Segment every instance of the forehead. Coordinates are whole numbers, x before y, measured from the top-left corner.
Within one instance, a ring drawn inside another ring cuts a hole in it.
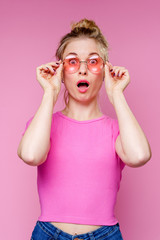
[[[80,58],[87,58],[92,53],[96,54],[96,53],[100,55],[98,56],[101,56],[100,49],[99,51],[99,46],[95,40],[93,39],[85,38],[82,38],[78,39],[74,39],[69,42],[63,54],[63,58],[64,58],[72,53],[74,53],[78,54],[74,56],[78,56]]]

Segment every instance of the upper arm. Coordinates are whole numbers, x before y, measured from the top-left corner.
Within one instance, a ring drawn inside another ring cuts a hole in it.
[[[17,150],[17,154],[19,157],[20,158],[27,164],[33,166],[37,166],[45,162],[47,158],[51,145],[51,137],[50,139],[47,150],[45,157],[41,160],[42,161],[37,163],[36,161],[30,161],[28,160],[26,161],[22,158],[21,153],[21,148],[23,136],[22,137]]]
[[[135,163],[136,164],[131,163],[128,158],[125,154],[123,150],[123,147],[122,147],[120,135],[118,135],[117,139],[116,137],[115,148],[116,152],[120,158],[127,166],[134,167],[139,167],[139,164]]]
[[[121,159],[123,161],[126,163],[127,163],[127,158],[123,150],[121,142],[120,135],[118,135],[117,139],[116,137],[115,148],[118,155]]]
[[[42,162],[35,163],[37,162],[33,163],[35,165],[33,166],[38,166],[45,162],[47,158],[51,145],[51,137],[48,145],[48,147],[45,157],[40,161]]]
[[[25,161],[26,163],[33,166],[37,166],[45,162],[47,158],[51,145],[51,136],[50,139],[48,146],[47,151],[45,155],[41,161],[37,160],[34,159]],[[18,147],[17,152],[18,156],[23,160],[21,154],[21,150],[23,139],[23,137],[31,122],[34,117],[34,115],[27,121],[24,131],[22,133],[22,137]]]

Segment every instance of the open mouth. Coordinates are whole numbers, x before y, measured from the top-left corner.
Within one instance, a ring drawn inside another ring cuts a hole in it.
[[[77,85],[77,87],[79,91],[79,92],[84,93],[88,90],[89,86],[90,85],[86,82],[79,82]]]
[[[89,87],[89,84],[86,82],[81,82],[76,86],[79,88],[84,88]]]

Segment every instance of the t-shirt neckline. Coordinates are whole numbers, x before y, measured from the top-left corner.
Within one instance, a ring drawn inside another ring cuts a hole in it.
[[[82,124],[85,123],[89,123],[101,120],[105,118],[106,116],[104,114],[100,117],[94,119],[86,120],[82,121],[71,118],[65,115],[60,111],[57,111],[57,115],[58,114],[62,117],[68,120],[73,122]]]

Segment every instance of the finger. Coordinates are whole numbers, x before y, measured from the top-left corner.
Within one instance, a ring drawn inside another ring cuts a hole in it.
[[[59,76],[61,76],[63,67],[63,63],[61,63],[57,69],[56,74]]]
[[[113,72],[111,73],[112,77],[115,77],[115,73]]]
[[[43,64],[39,67],[38,68],[42,71],[43,70],[44,71],[48,71],[47,67],[45,67],[47,66]]]
[[[115,75],[117,78],[118,75],[119,69],[117,68],[115,69],[114,70]]]
[[[125,68],[124,67],[116,66],[112,66],[113,71],[115,72],[116,69],[120,70],[124,70]]]
[[[49,65],[48,65],[46,67],[48,70],[49,73],[50,71],[53,75],[55,72],[51,66]]]
[[[106,77],[110,77],[110,74],[113,78],[114,76],[115,75],[113,71],[113,67],[111,63],[107,62],[106,61],[105,68],[105,75]]]
[[[120,70],[119,73],[119,77],[122,77],[124,70]]]
[[[47,63],[54,66],[59,66],[62,61],[63,60],[61,60],[57,61],[53,62],[55,61],[51,62]]]
[[[112,64],[110,62],[106,61],[106,65],[109,67],[109,71],[113,70],[112,69]]]
[[[126,69],[124,67],[114,66],[113,67],[113,71],[115,74],[115,76],[119,77],[119,72],[120,70],[124,71]]]
[[[124,70],[122,69],[118,69],[117,73],[117,77],[121,77],[121,75],[122,75]]]
[[[41,70],[45,68],[45,65],[43,64],[37,68]]]
[[[110,77],[110,67],[108,63],[106,63],[105,66],[105,76],[108,80],[108,77]]]
[[[58,62],[53,62],[47,63],[47,65],[54,66],[56,67],[60,65],[60,62],[56,61]]]
[[[39,75],[40,75],[41,71],[39,67],[37,67],[36,70],[36,74]]]
[[[47,70],[48,70],[47,66],[54,66],[54,68],[58,67],[60,65],[55,62],[50,62],[52,63],[42,64],[41,66],[37,67],[42,70],[42,69]]]
[[[45,71],[42,67],[42,69],[39,69],[39,74],[46,74],[46,69]]]
[[[129,77],[129,73],[127,69],[126,68],[123,72],[123,73],[126,77],[128,75]]]

